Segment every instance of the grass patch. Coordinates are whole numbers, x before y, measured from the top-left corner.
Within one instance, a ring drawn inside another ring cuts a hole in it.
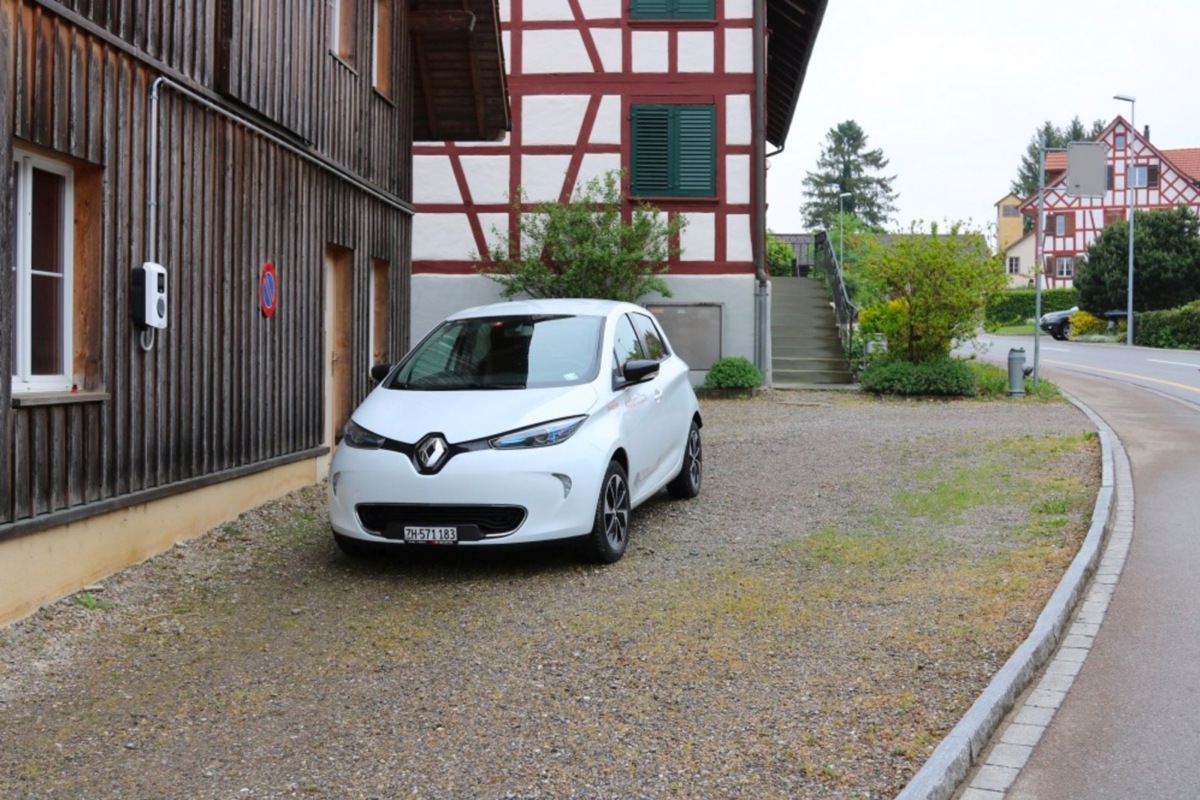
[[[985,399],[1009,398],[1009,382],[1007,368],[976,360],[969,360],[969,364],[976,377],[977,397]],[[1063,401],[1061,393],[1054,384],[1039,376],[1038,384],[1035,388],[1032,377],[1026,377],[1023,382],[1025,397],[1019,399],[1032,399],[1043,402]]]
[[[1003,326],[996,329],[994,333],[1000,335],[1035,335],[1035,325],[1031,323],[1021,325]]]
[[[113,607],[111,603],[102,600],[87,592],[83,592],[74,598],[75,605],[90,610],[108,610]]]

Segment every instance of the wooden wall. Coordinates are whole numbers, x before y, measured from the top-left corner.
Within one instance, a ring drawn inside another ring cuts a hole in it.
[[[0,92],[13,100],[0,108],[0,154],[9,165],[12,143],[72,163],[76,179],[75,368],[80,396],[13,399],[7,380],[0,391],[6,424],[0,427],[0,539],[324,452],[325,252],[331,242],[353,252],[353,303],[337,312],[352,315],[353,396],[360,399],[367,390],[372,328],[370,289],[373,258],[390,263],[387,333],[392,358],[407,346],[410,218],[403,201],[410,187],[410,86],[396,79],[391,102],[372,91],[369,69],[356,76],[327,52],[325,2],[252,0],[237,3],[228,66],[229,96],[215,87],[217,19],[226,0],[175,3],[150,0],[0,0]],[[129,271],[146,259],[168,268],[169,326],[146,352],[129,317]],[[221,108],[213,110],[171,86],[160,86],[156,236],[149,237],[151,86],[160,75]],[[258,274],[264,262],[273,261],[279,277],[278,311],[269,319],[259,311]],[[12,306],[9,272],[0,279],[0,364],[9,365]],[[306,158],[220,112],[248,120],[306,152]],[[11,263],[11,236],[0,237],[0,263]],[[0,200],[0,221],[11,221],[10,190]],[[375,190],[364,190],[360,177],[374,178]],[[370,14],[358,26],[368,38]]]

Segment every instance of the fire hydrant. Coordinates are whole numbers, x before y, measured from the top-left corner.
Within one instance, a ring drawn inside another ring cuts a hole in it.
[[[1009,396],[1024,396],[1025,352],[1023,348],[1014,348],[1009,350],[1008,361]]]

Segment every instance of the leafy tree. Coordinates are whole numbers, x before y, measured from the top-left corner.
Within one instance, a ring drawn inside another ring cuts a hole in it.
[[[658,209],[644,202],[634,205],[629,222],[622,218],[623,200],[620,171],[611,171],[576,190],[569,203],[542,203],[530,211],[523,211],[519,201],[513,204],[513,213],[518,219],[518,241],[493,228],[497,241],[476,269],[503,286],[503,297],[525,295],[535,298],[558,297],[590,297],[634,301],[650,293],[672,296],[659,274],[665,272],[668,257],[680,251],[671,245],[687,222],[680,216],[665,219]]]
[[[991,252],[983,233],[967,229],[963,223],[955,222],[945,234],[934,223],[926,234],[919,223],[913,223],[907,232],[880,240],[872,249],[871,270],[887,292],[888,300],[864,309],[859,317],[863,334],[882,334],[887,340],[889,355],[917,363],[948,356],[954,346],[972,338],[983,321],[983,313],[990,297],[1007,285],[1001,257]]]
[[[1200,219],[1188,207],[1180,205],[1172,209],[1136,211],[1134,246],[1134,311],[1145,311],[1175,308],[1200,297]],[[1107,310],[1120,310],[1128,308],[1128,223],[1107,225],[1088,249],[1087,263],[1078,270],[1074,285],[1078,289],[1080,306],[1098,315]]]
[[[826,135],[826,144],[822,149],[815,172],[808,172],[803,180],[806,199],[801,209],[807,226],[817,228],[834,218],[839,211],[839,196],[845,192],[851,195],[842,199],[841,210],[856,216],[874,230],[881,230],[896,210],[895,202],[897,195],[891,186],[896,176],[885,177],[877,174],[889,165],[881,149],[867,150],[867,135],[855,121],[848,120],[831,129]]]
[[[1096,119],[1088,130],[1076,115],[1067,126],[1057,127],[1048,120],[1032,135],[1020,162],[1017,175],[1010,185],[1011,191],[1019,197],[1024,198],[1036,194],[1039,184],[1039,140],[1045,136],[1046,148],[1065,148],[1073,141],[1095,141],[1107,125],[1104,120]],[[1024,221],[1024,232],[1028,233],[1032,230],[1034,221],[1027,216]]]
[[[787,276],[793,273],[793,264],[796,259],[796,254],[792,246],[785,241],[777,238],[768,231],[767,236],[767,248],[766,252],[768,272],[774,276]]]

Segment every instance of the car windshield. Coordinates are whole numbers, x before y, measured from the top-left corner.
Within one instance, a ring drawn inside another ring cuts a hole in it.
[[[404,360],[387,387],[393,389],[422,390],[492,390],[558,387],[584,383],[597,375],[603,317],[556,315],[471,317],[445,321],[425,338]]]

